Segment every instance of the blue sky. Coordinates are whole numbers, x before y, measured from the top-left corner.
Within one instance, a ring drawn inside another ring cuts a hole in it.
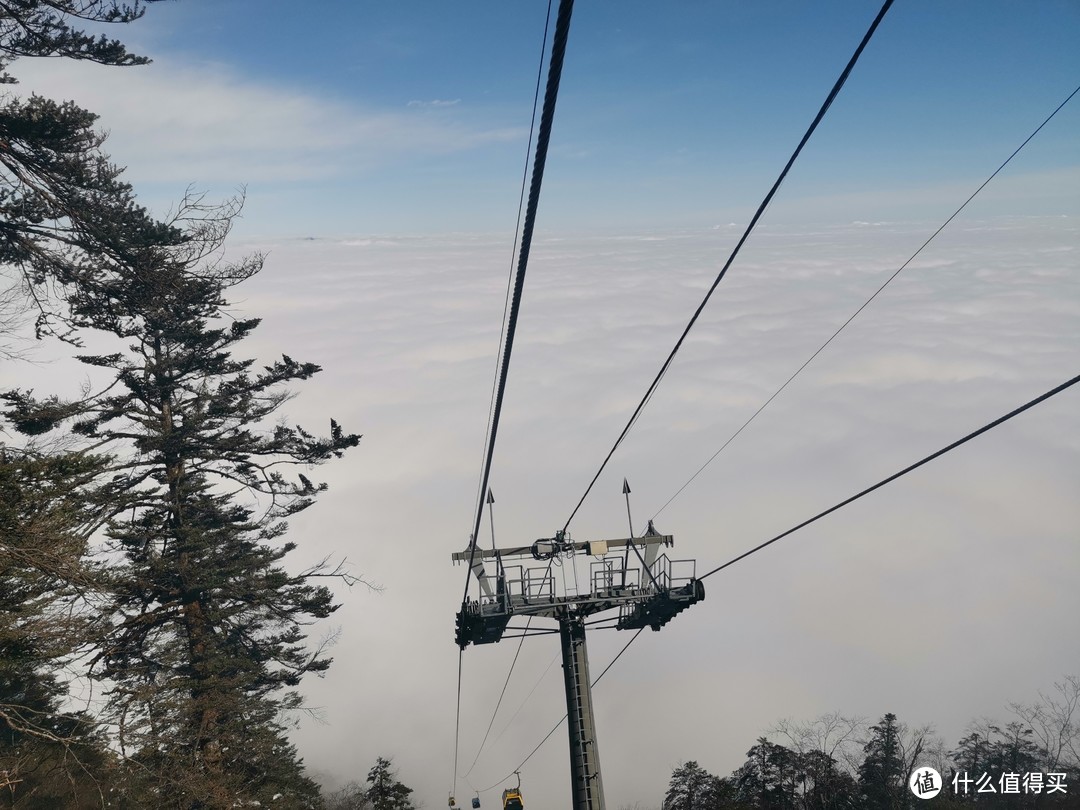
[[[109,147],[147,197],[164,205],[190,182],[220,195],[246,184],[250,200],[244,232],[309,234],[512,230],[546,7],[544,2],[323,3],[318,15],[300,15],[291,3],[183,1],[156,5],[123,36],[157,61],[142,72],[146,104],[101,110],[103,125],[117,133]],[[632,1],[580,3],[575,10],[539,225],[552,228],[697,227],[749,217],[878,9],[875,2],[687,2],[666,6]],[[940,190],[979,183],[1080,81],[1080,7],[1066,0],[1030,3],[905,1],[895,5],[778,199],[774,221],[937,217]],[[187,175],[141,154],[154,132],[147,124],[142,146],[122,139],[129,117],[159,105],[182,104],[176,84],[209,90],[203,112],[219,110],[185,134],[188,149],[222,150],[224,137],[237,159],[209,170],[193,159]],[[1072,104],[1011,171],[1017,177],[1059,173],[1039,180],[1041,200],[1027,200],[1029,213],[1053,213],[1076,204],[1075,179],[1060,172],[1080,166],[1080,114]],[[274,117],[267,107],[283,96],[328,114],[314,133]],[[244,154],[249,132],[237,117],[247,103],[264,110],[247,124],[263,136],[280,128],[280,142]],[[290,164],[304,154],[308,171],[274,173],[275,164]],[[997,213],[1025,213],[1002,193],[995,204]],[[372,122],[381,121],[381,138],[370,138]]]

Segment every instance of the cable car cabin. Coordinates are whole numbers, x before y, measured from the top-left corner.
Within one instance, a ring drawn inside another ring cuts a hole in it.
[[[523,799],[519,789],[506,789],[503,793],[503,810],[524,810]]]

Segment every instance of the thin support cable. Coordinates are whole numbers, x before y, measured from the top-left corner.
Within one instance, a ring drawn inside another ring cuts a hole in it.
[[[724,277],[765,211],[796,160],[846,82],[855,65],[894,0],[886,0],[823,104],[778,177],[761,203],[728,259],[712,284],[662,366],[594,476],[564,525],[562,530],[566,530],[615,452],[636,421],[662,380],[688,334],[696,323],[720,282]]]
[[[494,710],[477,753],[464,778],[467,778],[474,768],[483,751],[504,698],[509,683],[520,654],[525,638],[529,636],[529,630],[533,616],[531,614],[520,637],[519,642]]]
[[[455,733],[454,756],[452,786],[450,795],[455,797],[457,783],[460,722],[461,694],[462,681],[463,649],[459,649],[459,655],[457,685],[456,711],[455,716]]]
[[[489,787],[477,792],[485,793],[501,785],[528,762],[567,719],[567,714],[565,714],[537,745],[512,772]],[[590,688],[596,686],[599,682],[621,657],[642,632],[646,628],[639,628],[637,631],[599,675],[591,681]]]
[[[561,657],[561,653],[556,653],[521,703],[518,708],[507,722],[500,733],[496,737],[493,743],[497,743],[511,726],[524,707],[528,702],[555,663]]]
[[[805,521],[711,570],[698,579],[702,580],[725,569],[780,540],[899,478],[998,426],[1063,391],[1080,382],[1080,374],[1012,411],[896,473],[886,478]]]
[[[653,521],[743,432],[802,371],[814,361],[817,357],[888,285],[919,256],[922,252],[1019,153],[1080,90],[1079,85],[1012,153],[892,275],[817,349],[722,445],[653,515]]]

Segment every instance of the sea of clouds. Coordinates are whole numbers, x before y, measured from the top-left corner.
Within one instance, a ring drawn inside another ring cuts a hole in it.
[[[755,739],[783,716],[806,720],[834,709],[875,719],[890,710],[912,724],[933,723],[950,745],[972,718],[1003,713],[1007,701],[1031,699],[1064,673],[1080,671],[1075,645],[1080,475],[1076,390],[1071,391],[708,581],[706,600],[657,634],[644,634],[598,687],[595,696],[608,804],[657,803],[673,767],[690,758],[719,775],[738,767]],[[327,722],[303,721],[297,735],[308,764],[330,783],[363,776],[377,755],[394,755],[405,780],[430,807],[442,802],[451,781],[458,657],[451,636],[466,574],[449,556],[464,547],[471,527],[512,249],[507,236],[448,235],[261,241],[240,248],[267,251],[266,270],[237,293],[237,312],[266,319],[249,349],[268,359],[280,351],[325,367],[289,406],[290,418],[316,427],[332,416],[365,439],[345,460],[319,471],[332,487],[320,504],[293,522],[303,558],[345,554],[383,592],[343,591],[334,668],[304,688]],[[676,536],[676,556],[697,558],[700,573],[883,478],[1077,374],[1080,360],[1080,287],[1075,219],[1048,217],[970,221],[945,231],[656,520],[660,530]],[[533,247],[491,480],[499,545],[526,544],[561,527],[742,231],[724,223],[698,231],[538,237]],[[730,436],[932,233],[937,223],[854,222],[841,228],[759,229],[725,278],[654,398],[571,525],[575,539],[626,536],[622,478],[629,478],[637,532]],[[459,798],[498,783],[520,763],[564,712],[556,636],[525,643],[486,749],[458,788]],[[465,652],[459,773],[473,763],[517,644],[509,641]],[[566,732],[558,731],[523,771],[527,795],[541,807],[567,803]],[[599,630],[589,639],[593,673],[599,673],[628,637]]]
[[[1080,475],[1079,391],[1072,389],[948,455],[706,581],[706,599],[658,633],[644,633],[595,691],[607,804],[658,803],[673,767],[691,758],[718,775],[738,767],[755,739],[783,717],[806,720],[836,710],[876,719],[889,710],[914,726],[932,722],[950,746],[975,717],[998,715],[1080,667],[1075,645]],[[575,540],[626,536],[622,478],[629,479],[636,532],[648,517],[676,538],[675,557],[696,559],[703,573],[1080,373],[1080,288],[1076,218],[1030,217],[958,222],[934,241],[745,431],[666,507],[668,501],[758,407],[931,235],[938,223],[855,222],[832,228],[759,228],[725,277],[657,392],[571,525]],[[466,570],[450,563],[471,530],[513,244],[508,235],[450,235],[251,240],[230,250],[266,253],[265,271],[232,291],[231,314],[264,321],[239,353],[268,363],[280,352],[324,367],[286,406],[288,421],[324,431],[331,417],[365,438],[345,459],[307,474],[332,486],[316,506],[293,519],[294,565],[342,557],[382,591],[340,589],[341,609],[310,638],[336,637],[333,668],[303,688],[319,719],[301,716],[295,736],[309,767],[329,785],[364,776],[377,756],[393,756],[403,779],[429,807],[441,805],[452,780],[458,657],[452,634]],[[540,233],[533,247],[491,480],[496,540],[501,546],[526,544],[560,529],[742,231],[727,222],[705,229],[573,236]],[[485,749],[472,767],[518,642],[467,649],[464,656],[458,799],[503,782],[565,712],[556,635],[526,642]],[[5,363],[0,383],[71,396],[86,373],[47,344],[34,352],[38,364]],[[528,761],[522,781],[532,806],[567,805],[566,738],[561,729]],[[597,675],[628,640],[628,634],[598,630],[589,637],[593,673]]]

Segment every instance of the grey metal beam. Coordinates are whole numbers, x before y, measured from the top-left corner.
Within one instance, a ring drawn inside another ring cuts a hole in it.
[[[606,544],[608,550],[622,548],[631,545],[650,547],[657,547],[661,545],[672,546],[674,542],[673,535],[647,535],[639,538],[624,538],[600,541],[584,542],[574,542],[565,544],[565,548],[571,549],[576,553],[589,553],[590,548],[595,548],[600,544]],[[522,556],[532,557],[532,546],[524,546],[493,550],[489,549],[484,550],[479,548],[452,553],[453,562],[467,562],[479,559],[489,559],[500,555],[504,558]],[[537,542],[554,544],[554,538],[541,538]]]
[[[605,810],[605,806],[595,723],[593,714],[584,622],[580,616],[570,615],[559,620],[566,695],[571,767],[573,810]]]

